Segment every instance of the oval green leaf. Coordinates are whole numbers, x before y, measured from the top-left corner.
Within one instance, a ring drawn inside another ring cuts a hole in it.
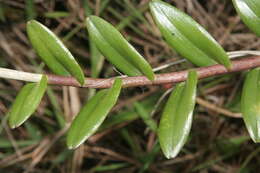
[[[208,32],[201,26],[189,16],[178,9],[166,3],[159,0],[153,0],[150,4],[150,8],[156,23],[162,35],[165,39],[168,44],[173,48],[181,55],[186,58],[194,64],[198,66],[207,66],[215,64],[217,62],[223,65],[227,68],[231,68],[231,63],[226,52],[224,50]]]
[[[9,124],[11,128],[15,128],[19,126],[31,116],[35,111],[40,103],[41,100],[46,90],[47,86],[47,77],[44,75],[39,83],[34,83],[26,84],[21,90],[17,96],[13,104],[9,113]]]
[[[119,31],[115,29],[112,25],[101,18],[96,16],[89,16],[86,21],[88,31],[91,36],[92,40],[103,55],[117,68],[122,72],[129,76],[135,76],[143,74],[149,79],[152,80],[154,79],[154,74],[151,67],[147,61],[135,50],[133,46],[128,43],[120,33]]]
[[[186,84],[182,83],[178,84],[170,96],[167,102],[165,107],[159,124],[158,133],[159,140],[162,150],[164,154],[167,158],[174,158],[178,154],[185,143],[189,134],[191,128],[192,122],[192,116],[195,104],[196,95],[197,81],[197,75],[196,71],[190,71],[188,77]]]
[[[258,69],[251,70],[247,75],[244,84],[242,92],[241,105],[241,110],[243,117],[243,119],[246,125],[248,131],[251,137],[254,142],[260,142],[260,68],[256,68]]]
[[[260,36],[260,1],[258,0],[232,0],[233,3],[236,10],[244,23],[258,36]]]
[[[71,149],[76,148],[86,140],[90,136],[94,133],[95,133],[98,128],[104,120],[109,112],[112,108],[115,105],[120,93],[122,85],[122,80],[117,78],[114,82],[113,87],[108,90],[104,90],[100,91],[88,101],[88,102],[82,109],[76,117],[74,121],[72,123],[68,133],[67,140],[67,146]]]
[[[34,20],[32,20],[27,23],[27,32],[32,45],[40,57],[53,72],[60,75],[66,75],[70,74],[77,79],[77,80],[82,86],[84,83],[84,74],[78,63],[76,61],[73,56],[70,52],[59,39],[55,34],[46,27],[40,23]]]

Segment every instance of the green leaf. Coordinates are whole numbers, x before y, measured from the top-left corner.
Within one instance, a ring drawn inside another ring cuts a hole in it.
[[[78,82],[82,85],[84,84],[84,74],[79,65],[76,61],[73,56],[70,52],[56,36],[46,27],[40,23],[34,20],[32,20],[27,23],[27,32],[33,47],[42,59],[51,70],[55,73],[61,75],[68,75],[68,72],[69,73],[76,78]]]
[[[15,128],[19,126],[31,116],[35,111],[40,103],[41,100],[46,90],[47,86],[47,77],[44,75],[39,83],[34,83],[26,84],[21,90],[15,100],[11,108],[9,115],[9,124],[11,128]]]
[[[156,23],[160,30],[162,35],[166,40],[167,43],[173,48],[181,55],[186,58],[194,64],[198,66],[207,66],[215,64],[217,62],[224,65],[227,69],[231,67],[231,63],[226,53],[223,49],[209,33],[201,26],[189,16],[178,9],[166,3],[159,0],[153,0],[150,4],[150,8]]]
[[[243,22],[258,36],[260,36],[260,1],[258,0],[232,0],[236,10],[240,16]]]
[[[143,57],[135,50],[133,46],[128,43],[120,33],[120,32],[115,29],[112,25],[101,18],[96,16],[89,16],[86,21],[88,31],[91,36],[92,40],[103,55],[116,67],[122,72],[129,76],[135,76],[143,74],[149,79],[152,80],[154,79],[154,74],[151,67]]]
[[[163,112],[162,117],[159,124],[158,134],[161,147],[164,154],[168,159],[173,158],[178,154],[185,143],[189,134],[191,128],[192,122],[192,116],[195,104],[196,91],[197,79],[197,75],[196,71],[190,71],[188,77],[186,84],[182,83],[177,85],[167,102]]]
[[[103,56],[97,48],[90,37],[89,44],[90,44],[91,60],[91,77],[96,78],[98,77],[100,73],[103,66],[104,61],[104,57]]]
[[[251,70],[247,75],[244,84],[242,92],[241,105],[241,110],[243,117],[245,123],[248,131],[251,137],[254,142],[260,142],[260,68],[256,68],[258,69]]]
[[[86,140],[90,136],[94,133],[95,133],[98,128],[104,120],[109,112],[115,104],[119,96],[121,90],[122,84],[122,80],[120,79],[116,79],[113,85],[109,90],[105,90],[99,91],[96,95],[92,97],[82,109],[76,117],[74,121],[72,123],[68,133],[67,140],[67,145],[70,149],[75,148],[76,148]]]

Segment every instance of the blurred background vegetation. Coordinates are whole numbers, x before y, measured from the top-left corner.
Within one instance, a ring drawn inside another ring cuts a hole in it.
[[[210,173],[257,172],[260,168],[259,148],[249,138],[243,122],[240,118],[240,94],[245,72],[205,79],[199,82],[199,90],[190,137],[184,148],[177,158],[169,160],[165,159],[160,150],[156,135],[152,129],[154,124],[147,121],[143,121],[142,117],[147,117],[152,121],[158,121],[161,114],[161,109],[164,105],[167,90],[171,85],[130,88],[124,89],[119,101],[98,132],[83,145],[76,150],[68,150],[65,144],[66,126],[84,103],[92,96],[95,90],[55,86],[49,88],[36,113],[22,127],[12,130],[8,127],[5,116],[17,93],[24,83],[17,81],[0,79],[0,169],[0,173],[21,172],[60,172],[64,173],[71,172],[113,172],[138,173],[149,172],[154,173],[193,172]],[[77,59],[88,76],[105,78],[120,75],[109,63],[103,61],[103,57],[89,41],[84,20],[89,14],[98,15],[110,22],[123,34],[154,67],[170,64],[181,59],[174,51],[170,49],[162,39],[148,9],[149,0],[6,0],[0,0],[0,67],[38,73],[50,73],[34,52],[28,40],[25,30],[26,22],[31,19],[35,19],[47,26],[59,36]],[[249,31],[236,14],[230,0],[166,0],[190,15],[210,32],[227,51],[242,50],[257,50],[260,46],[260,41],[254,34]],[[191,63],[183,62],[160,71],[160,73],[192,68]]]

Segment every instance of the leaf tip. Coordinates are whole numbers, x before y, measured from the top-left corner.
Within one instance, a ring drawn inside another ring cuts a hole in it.
[[[40,23],[33,19],[26,22],[28,23],[26,25],[27,27],[30,26],[37,24],[41,24]]]
[[[92,22],[94,20],[96,20],[94,19],[98,17],[94,15],[89,15],[91,16],[86,17],[85,21],[88,22]]]
[[[32,23],[36,21],[34,20],[29,20],[28,22],[27,20],[27,25]]]
[[[68,133],[67,140],[66,139],[67,148],[71,150],[76,148],[72,141],[70,133]]]
[[[78,136],[79,138],[78,134],[75,134],[75,126],[73,126],[73,124],[72,125],[68,131],[68,133],[66,139],[67,148],[71,150],[74,149],[75,149],[83,143],[86,139],[84,138],[80,140],[79,140]],[[73,123],[75,123],[74,121],[76,120],[74,120]]]
[[[11,113],[8,113],[8,124],[11,129],[14,129],[19,126],[17,121]]]
[[[9,121],[9,126],[11,129],[15,129],[16,127],[17,126],[13,123]]]
[[[77,146],[72,145],[74,144],[68,144],[67,142],[67,145],[68,149],[73,150],[77,148]]]
[[[254,143],[260,143],[260,136],[253,135],[255,136],[251,135],[250,135],[252,140],[253,140]]]
[[[67,141],[66,141],[68,149],[72,150],[75,149],[82,144],[85,140],[86,139],[81,140],[80,142],[71,135],[69,131],[69,133],[67,137]]]
[[[9,127],[12,129],[14,129],[18,127],[23,123],[19,122],[18,122],[10,118],[9,121]]]
[[[168,159],[172,159],[176,157],[179,153],[180,150],[173,150],[169,151],[163,151],[164,156]]]

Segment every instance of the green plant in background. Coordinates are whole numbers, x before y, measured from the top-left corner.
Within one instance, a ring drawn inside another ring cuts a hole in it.
[[[198,66],[207,66],[219,63],[225,67],[227,71],[232,68],[232,64],[224,50],[207,31],[190,17],[174,7],[166,3],[159,0],[154,0],[150,2],[150,10],[159,29],[166,42],[182,56]],[[137,111],[148,127],[157,133],[160,145],[164,154],[168,158],[173,158],[178,154],[185,143],[190,132],[195,103],[198,75],[195,70],[189,70],[187,77],[187,81],[177,85],[172,92],[164,108],[158,128],[154,120],[144,111],[139,103],[134,104]],[[105,58],[124,74],[130,76],[145,75],[150,83],[156,82],[157,78],[153,71],[151,66],[123,37],[115,27],[101,18],[96,16],[90,16],[86,19],[86,23],[91,43],[94,49],[98,49]],[[77,80],[80,86],[84,86],[85,82],[84,74],[79,65],[67,48],[63,44],[48,28],[34,20],[27,22],[27,32],[33,47],[44,62],[55,74],[66,76],[71,75]],[[109,112],[116,103],[125,81],[119,78],[116,78],[110,82],[114,84],[111,88],[99,91],[89,100],[76,117],[72,123],[67,136],[67,144],[69,148],[76,148],[97,131]],[[256,142],[260,141],[260,130],[259,126],[260,122],[259,113],[260,108],[259,73],[258,67],[248,73],[244,85],[241,102],[243,115],[246,126],[252,139]],[[9,123],[12,128],[16,127],[20,125],[33,114],[40,102],[47,87],[48,79],[45,75],[42,75],[40,82],[28,84],[22,88],[9,112]],[[233,0],[234,5],[242,19],[248,26],[253,31],[260,36],[260,2],[257,0]],[[96,77],[100,70],[93,75]]]

